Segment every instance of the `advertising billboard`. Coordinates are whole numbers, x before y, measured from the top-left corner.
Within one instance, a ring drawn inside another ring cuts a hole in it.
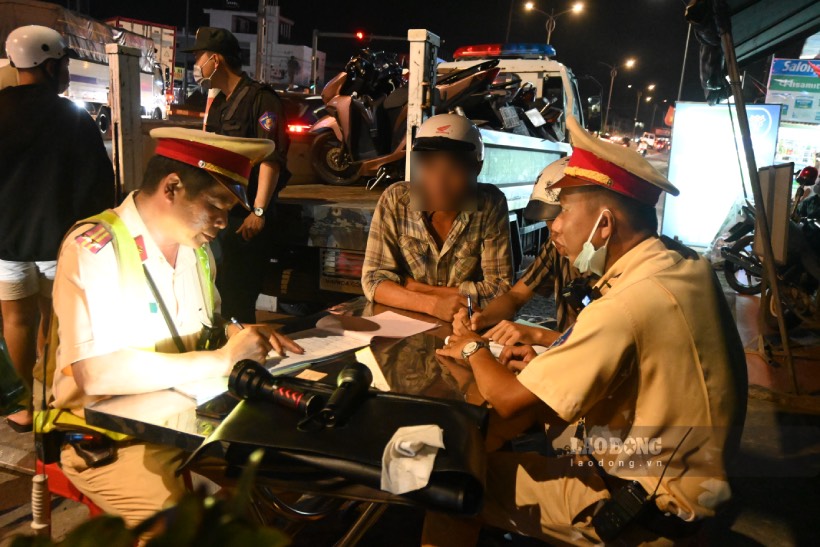
[[[663,216],[662,233],[670,237],[677,237],[688,245],[705,247],[711,243],[735,201],[743,196],[743,184],[751,197],[743,146],[734,105],[678,102],[676,110],[672,136],[668,179],[681,190],[678,197],[666,196]],[[746,105],[757,167],[769,166],[774,163],[780,116],[780,105]]]
[[[766,99],[766,103],[782,104],[782,120],[787,121],[807,123],[820,123],[820,60],[773,59]]]

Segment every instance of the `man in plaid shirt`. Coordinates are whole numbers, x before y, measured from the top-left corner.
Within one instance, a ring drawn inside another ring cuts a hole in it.
[[[450,322],[455,313],[466,306],[468,294],[475,304],[482,307],[510,289],[512,277],[508,212],[505,195],[494,186],[476,182],[483,160],[483,144],[477,128],[466,118],[452,114],[433,116],[420,127],[413,145],[415,179],[413,183],[403,182],[392,185],[382,194],[373,216],[362,274],[363,291],[369,300],[395,307],[425,313]]]

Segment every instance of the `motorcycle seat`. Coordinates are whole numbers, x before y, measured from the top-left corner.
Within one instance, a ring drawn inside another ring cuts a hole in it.
[[[403,87],[395,90],[386,97],[383,102],[383,106],[386,110],[390,110],[404,107],[408,102],[408,87]]]

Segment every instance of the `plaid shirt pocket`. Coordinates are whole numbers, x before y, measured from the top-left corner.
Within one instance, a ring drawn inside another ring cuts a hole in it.
[[[429,248],[429,243],[420,239],[405,235],[400,235],[399,241],[402,256],[406,263],[410,276],[414,279],[423,279],[427,277],[427,272],[431,255]]]

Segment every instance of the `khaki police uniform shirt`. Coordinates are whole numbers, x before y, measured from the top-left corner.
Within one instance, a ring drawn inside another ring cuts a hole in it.
[[[730,496],[724,460],[736,451],[745,411],[747,383],[744,352],[729,309],[708,261],[669,249],[655,237],[642,242],[619,259],[596,285],[603,294],[580,313],[575,324],[548,351],[532,360],[517,378],[562,418],[570,423],[586,418],[586,451],[609,474],[628,480],[638,480],[649,494],[657,487],[662,469],[680,440],[692,429],[672,461],[658,489],[657,506],[686,520],[711,515],[718,504]]]
[[[125,348],[141,349],[138,340],[154,340],[156,352],[177,353],[170,331],[147,284],[139,288],[140,294],[123,294],[113,242],[101,226],[86,225],[74,230],[65,240],[60,251],[54,287],[54,310],[59,322],[59,344],[53,386],[54,408],[70,408],[81,416],[84,407],[101,398],[85,395],[74,380],[71,365],[79,361],[112,353]],[[115,210],[142,251],[143,263],[148,269],[187,349],[194,350],[203,326],[212,324],[207,311],[205,286],[200,278],[203,273],[193,248],[180,246],[174,268],[167,262],[145,226],[136,207],[133,192]],[[214,287],[217,311],[219,307],[219,298]],[[211,255],[211,273],[216,273]],[[131,302],[144,309],[134,310]]]

